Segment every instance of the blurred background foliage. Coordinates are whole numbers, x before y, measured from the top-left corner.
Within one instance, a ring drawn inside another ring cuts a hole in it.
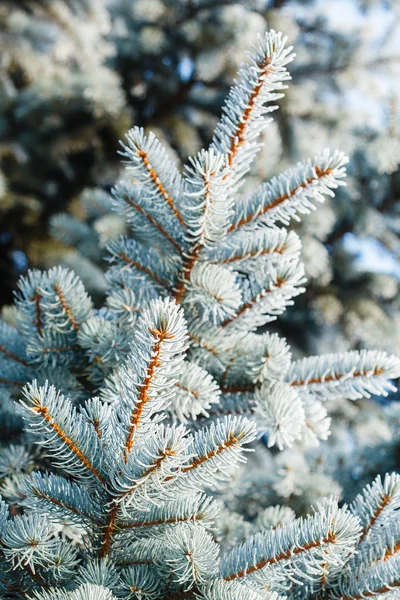
[[[400,85],[400,3],[395,0],[252,0],[240,2],[229,0],[22,0],[0,2],[0,237],[1,301],[6,315],[17,278],[30,267],[45,268],[60,263],[73,268],[81,276],[90,292],[100,300],[105,289],[103,256],[106,243],[123,232],[123,222],[112,212],[110,190],[122,172],[117,143],[134,123],[154,131],[168,146],[175,160],[185,159],[209,143],[227,92],[248,44],[268,27],[284,31],[298,54],[291,68],[293,80],[266,134],[249,182],[251,186],[269,178],[299,160],[317,154],[326,146],[343,150],[350,156],[346,188],[299,224],[308,281],[307,290],[278,326],[300,355],[373,346],[400,353],[399,275],[400,179],[399,89]]]

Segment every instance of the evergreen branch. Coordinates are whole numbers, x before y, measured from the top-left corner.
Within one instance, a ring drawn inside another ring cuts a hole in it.
[[[54,532],[50,524],[45,521],[37,514],[28,514],[26,515],[18,516],[8,521],[2,533],[2,551],[6,557],[10,559],[14,564],[14,568],[19,567],[26,567],[33,576],[38,575],[40,584],[46,583],[37,572],[37,567],[45,567],[49,568],[54,562],[54,557],[58,540],[54,536]]]
[[[188,284],[192,279],[192,272],[196,265],[202,248],[214,245],[224,238],[228,227],[233,199],[229,186],[223,183],[227,173],[223,156],[210,147],[209,151],[201,151],[196,158],[191,160],[191,165],[186,167],[187,171],[185,182],[185,197],[186,201],[185,208],[186,220],[188,224],[191,247],[185,258],[180,280],[174,291],[174,297],[178,303],[182,302]]]
[[[158,230],[167,240],[174,248],[180,255],[181,249],[177,242],[169,235],[167,231],[163,228],[161,224],[157,222],[155,218],[153,218],[150,214],[145,212],[145,211],[139,204],[132,202],[131,206],[148,220],[150,224]]]
[[[368,598],[380,596],[389,593],[399,587],[400,587],[400,580],[392,582],[388,585],[384,585],[377,589],[365,591],[359,594],[350,596],[341,596],[342,600],[363,600],[364,598]]]
[[[184,263],[183,275],[174,293],[175,300],[180,304],[185,293],[185,287],[191,278],[191,273],[197,262],[203,242],[214,242],[215,233],[211,233],[221,221],[219,236],[224,235],[226,230],[225,223],[230,214],[232,203],[230,191],[235,189],[239,181],[248,170],[252,159],[259,147],[253,140],[257,137],[266,123],[264,116],[271,108],[265,108],[264,103],[279,98],[280,94],[272,93],[276,89],[283,89],[282,81],[289,77],[284,66],[292,60],[291,48],[284,49],[286,39],[271,30],[260,42],[260,47],[250,56],[251,64],[244,65],[240,73],[241,81],[237,86],[232,88],[227,102],[223,110],[223,115],[220,123],[216,129],[212,145],[208,154],[200,155],[191,172],[191,183],[207,192],[204,201],[206,206],[210,206],[212,213],[208,226],[210,239],[199,237],[198,227],[193,233],[202,244],[196,243],[192,248]],[[228,195],[229,200],[222,211],[219,205],[219,193],[215,191],[215,201],[209,202],[212,194],[210,176],[216,176],[222,165],[215,156],[225,155],[228,167],[217,184],[217,191],[224,180],[229,190]],[[207,227],[208,213],[204,211],[201,229]],[[200,185],[199,177],[205,179],[205,188]],[[232,120],[232,111],[236,118]],[[212,160],[212,169],[208,162]]]
[[[291,385],[312,393],[322,400],[332,398],[345,397],[351,399],[356,399],[364,397],[368,398],[371,394],[384,395],[395,389],[389,380],[397,378],[400,374],[400,360],[394,356],[389,356],[384,352],[363,350],[359,352],[352,351],[341,354],[324,355],[319,357],[311,357],[292,363],[286,378]]]
[[[95,397],[87,401],[82,408],[81,411],[83,415],[86,419],[93,427],[99,440],[101,441],[103,448],[109,438],[109,425],[111,414],[111,407],[107,404],[101,401],[99,398]]]
[[[142,191],[146,190],[149,200],[156,198],[163,199],[166,203],[170,210],[181,226],[185,226],[185,221],[174,200],[171,195],[173,189],[179,196],[182,185],[178,171],[170,161],[164,149],[152,132],[148,137],[145,136],[143,129],[137,127],[130,130],[126,136],[128,145],[123,145],[124,151],[120,153],[129,159],[128,170],[132,171],[136,177],[139,183],[143,185]]]
[[[346,566],[346,571],[345,580],[349,580],[350,574],[354,575],[356,579],[363,575],[371,569],[380,568],[390,568],[397,563],[400,549],[400,527],[397,520],[391,520],[390,525],[387,524],[379,528],[375,529],[375,535],[361,537],[359,545],[355,554]]]
[[[18,356],[12,352],[4,346],[0,345],[0,353],[2,353],[7,357],[16,362],[23,365],[24,366],[29,366],[28,362]]]
[[[207,260],[212,264],[231,265],[240,270],[255,270],[260,267],[260,260],[296,259],[299,255],[301,247],[300,239],[295,232],[288,232],[284,229],[272,228],[265,227],[252,232],[252,235],[230,236],[221,244],[215,248],[210,249],[207,253]]]
[[[344,166],[348,160],[344,154],[337,151],[332,153],[328,148],[322,155],[316,156],[314,160],[303,163],[267,183],[262,185],[249,197],[245,198],[237,204],[236,209],[235,219],[229,230],[232,234],[244,227],[261,224],[269,226],[279,221],[287,225],[292,217],[299,220],[297,213],[306,214],[315,209],[313,201],[323,202],[325,195],[334,196],[333,189],[345,184],[342,180],[346,173]]]
[[[208,151],[203,150],[194,158],[189,159],[190,163],[186,168],[185,183],[185,213],[189,231],[189,235],[193,246],[210,247],[220,242],[225,236],[228,228],[233,202],[233,197],[229,185],[225,182],[227,171],[224,156],[218,153],[211,147]]]
[[[217,511],[217,505],[213,500],[205,495],[198,494],[184,498],[179,502],[172,500],[160,505],[153,505],[147,510],[142,512],[134,511],[129,513],[129,520],[118,523],[120,531],[144,529],[148,536],[148,528],[155,528],[157,536],[161,527],[169,526],[175,523],[192,522],[201,522],[205,525],[211,525],[215,518]]]
[[[77,251],[97,261],[96,245],[110,239],[110,267],[101,279],[107,305],[95,309],[80,280],[65,268],[29,272],[20,282],[15,313],[19,330],[0,325],[0,416],[6,444],[0,451],[1,490],[10,506],[0,500],[0,596],[29,596],[39,600],[189,599],[194,600],[283,600],[282,596],[313,599],[395,597],[400,579],[399,475],[390,475],[366,488],[349,509],[333,499],[325,500],[305,518],[296,519],[289,505],[306,514],[306,504],[323,496],[327,488],[339,495],[342,488],[329,473],[338,473],[344,481],[355,465],[362,478],[388,457],[381,438],[385,435],[393,451],[398,417],[396,405],[383,407],[391,422],[384,428],[375,427],[376,420],[363,419],[354,432],[347,427],[350,412],[343,410],[335,447],[346,434],[360,438],[372,426],[378,445],[360,445],[339,474],[337,451],[307,455],[307,448],[328,437],[330,421],[323,399],[362,398],[395,389],[391,380],[400,375],[400,360],[381,352],[364,351],[308,358],[292,363],[287,341],[260,328],[283,312],[301,291],[304,277],[298,234],[276,227],[311,211],[343,183],[346,159],[342,153],[327,151],[261,186],[249,195],[235,197],[262,143],[261,134],[289,77],[286,67],[293,57],[281,35],[271,31],[261,39],[230,93],[210,148],[190,160],[183,177],[155,136],[135,127],[129,132],[122,153],[127,162],[128,178],[114,190],[114,207],[125,216],[134,238],[117,236],[125,230],[119,216],[109,217],[110,195],[91,189],[84,193],[85,224],[64,214],[52,221],[57,237],[77,245]],[[93,0],[33,10],[40,18],[50,14],[63,35],[72,32],[82,46],[84,67],[98,83],[91,59],[102,51],[89,53],[79,28]],[[129,8],[129,22],[140,29],[139,44],[156,42],[154,13],[174,18],[174,3],[139,1]],[[281,454],[265,449],[251,469],[232,474],[256,439],[256,423],[264,446],[297,447]],[[176,10],[182,14],[210,6],[209,0],[178,0]],[[187,33],[174,32],[173,41],[190,40],[186,49],[198,50],[191,24]],[[38,381],[26,386],[20,407],[13,412],[16,387],[37,376]],[[121,15],[128,8],[113,2],[112,21],[121,30]],[[204,19],[219,17],[228,31],[236,20],[214,11]],[[323,245],[309,236],[305,256]],[[18,30],[27,28],[19,12],[11,24]],[[32,439],[47,450],[46,456],[31,449]],[[30,435],[20,437],[21,418],[25,419]],[[73,87],[82,85],[78,60]],[[329,216],[317,236],[326,240]],[[257,25],[259,9],[253,8],[250,26]],[[125,38],[107,35],[107,46]],[[31,37],[39,44],[42,24]],[[90,263],[86,260],[84,276],[92,277]],[[165,69],[181,70],[174,59]],[[102,399],[84,397],[98,390]],[[43,463],[50,473],[35,471]],[[191,422],[190,430],[175,422]],[[184,362],[189,337],[189,362]],[[163,299],[173,293],[177,302]],[[311,260],[310,275],[318,268]],[[106,72],[113,60],[101,66]],[[72,402],[55,390],[62,389]],[[272,506],[281,496],[282,506]],[[221,493],[224,502],[213,501]]]
[[[171,568],[172,582],[179,584],[185,583],[186,590],[196,587],[205,583],[217,573],[219,560],[218,551],[218,546],[209,532],[197,524],[194,524],[190,527],[182,525],[178,525],[167,531],[166,538],[166,564]]]
[[[320,548],[322,546],[326,546],[330,544],[335,543],[336,537],[334,533],[333,533],[316,540],[308,542],[300,547],[295,547],[282,552],[270,558],[265,558],[257,562],[251,566],[240,570],[224,578],[227,582],[235,579],[239,579],[249,575],[270,565],[273,565],[283,561],[286,561],[294,556],[299,555],[304,552],[307,552],[316,548]]]
[[[58,284],[54,284],[54,290],[67,317],[72,326],[75,331],[79,331],[79,325],[72,312],[72,310],[67,301],[61,288]]]
[[[303,405],[300,398],[295,389],[285,382],[276,382],[273,384],[264,384],[259,388],[256,389],[254,396],[254,412],[260,419],[259,430],[268,434],[268,448],[276,444],[281,451],[285,447],[291,447],[294,441],[300,438],[302,430],[305,425],[305,414]]]
[[[124,324],[131,326],[135,324],[137,319],[143,308],[140,301],[135,294],[131,287],[124,283],[120,283],[122,284],[117,288],[112,289],[106,299],[106,304],[108,309],[113,316]]]
[[[186,464],[187,460],[185,453],[187,443],[185,437],[186,431],[181,427],[165,428],[161,426],[153,432],[152,438],[148,440],[146,447],[139,447],[137,451],[132,454],[130,460],[119,468],[118,472],[113,479],[117,502],[125,501],[124,505],[129,507],[132,493],[142,486],[146,487],[143,493],[147,499],[150,492],[147,488],[152,487],[155,481],[173,479],[183,463]],[[135,502],[139,506],[139,499],[136,495]],[[166,487],[165,493],[169,492]],[[162,492],[158,491],[158,496]]]
[[[121,577],[121,590],[126,593],[133,594],[138,598],[145,598],[149,600],[157,600],[160,596],[164,587],[164,582],[158,577],[156,572],[152,572],[146,565],[136,565],[123,570]]]
[[[243,446],[252,442],[255,437],[255,424],[242,417],[234,417],[228,416],[196,432],[188,448],[188,456],[194,456],[180,470],[180,477],[172,476],[165,477],[166,482],[174,480],[174,492],[198,489],[201,490],[204,485],[214,485],[217,478],[226,478],[226,466],[233,465],[238,461],[244,461],[242,454],[246,450]]]
[[[346,572],[346,577],[330,590],[327,591],[326,598],[328,599],[339,598],[343,600],[359,600],[366,598],[381,597],[381,596],[390,598],[390,593],[400,587],[400,559],[398,556],[391,560],[381,561],[375,566],[372,566],[368,569],[364,571],[358,571],[356,575]]]
[[[230,91],[228,98],[222,110],[223,114],[220,122],[215,130],[212,147],[226,156],[229,170],[226,176],[234,189],[238,187],[240,181],[249,169],[252,161],[261,146],[256,140],[268,122],[265,118],[265,114],[276,109],[276,106],[264,106],[268,103],[281,98],[282,94],[275,92],[285,89],[283,81],[290,79],[285,67],[294,58],[291,53],[292,47],[285,48],[286,39],[279,33],[271,30],[259,39],[259,46],[249,54],[250,62],[242,66],[239,72],[240,79]]]
[[[25,478],[21,488],[21,493],[26,496],[25,502],[29,508],[36,510],[41,509],[47,513],[49,517],[57,520],[62,521],[66,516],[79,524],[85,523],[101,525],[100,513],[99,506],[96,506],[87,491],[76,484],[54,474],[43,474],[35,472],[30,476]]]
[[[21,402],[25,419],[31,426],[31,431],[39,437],[39,443],[48,448],[60,466],[68,465],[71,474],[85,479],[90,475],[103,485],[107,483],[100,471],[100,449],[97,436],[94,430],[82,419],[82,415],[78,414],[69,401],[46,382],[45,387],[38,387],[36,381],[26,386],[23,391],[26,400]],[[94,463],[89,457],[94,457]]]
[[[122,509],[129,506],[133,499],[132,494],[142,488],[142,496],[146,506],[152,491],[160,496],[158,481],[173,477],[183,463],[187,461],[185,449],[187,444],[184,437],[186,431],[182,428],[165,428],[161,426],[153,431],[151,437],[146,439],[146,444],[137,444],[129,457],[124,455],[122,463],[114,467],[111,477],[112,483],[112,499],[110,507],[107,513],[106,522],[102,535],[102,539],[100,547],[99,558],[103,558],[109,554],[115,535],[119,528],[118,521],[122,514]],[[135,493],[136,508],[140,508],[140,499]],[[168,498],[168,491],[165,487],[165,493]]]
[[[148,309],[143,312],[130,353],[125,364],[118,369],[118,377],[111,382],[120,398],[114,405],[113,416],[115,424],[113,434],[116,447],[120,447],[126,463],[140,431],[143,436],[151,425],[153,416],[165,408],[172,394],[172,390],[186,347],[186,328],[182,311],[173,301],[165,300],[151,301]]]
[[[291,262],[270,269],[266,275],[264,282],[260,276],[254,278],[243,296],[244,302],[235,315],[224,320],[220,325],[223,329],[233,324],[236,328],[253,329],[275,319],[277,314],[280,314],[291,301],[291,298],[303,292],[305,288],[299,287],[305,282],[303,266],[295,262]]]
[[[289,369],[291,362],[291,355],[290,348],[285,339],[273,333],[266,332],[262,334],[250,334],[244,338],[240,345],[243,350],[247,367],[245,369],[254,381],[258,382],[279,380],[283,379]]]
[[[35,324],[37,333],[39,337],[42,337],[43,327],[42,316],[42,312],[40,304],[42,297],[41,295],[35,287],[34,291],[33,296],[30,297],[30,301],[33,301],[35,305]]]
[[[244,433],[239,434],[237,438],[232,431],[230,431],[227,439],[205,455],[196,458],[187,466],[182,469],[182,472],[185,473],[194,469],[195,469],[207,461],[213,459],[219,455],[227,449],[237,446],[240,441],[244,435]]]
[[[18,316],[21,333],[26,340],[28,352],[30,359],[37,362],[42,360],[42,348],[73,347],[76,343],[77,333],[81,325],[88,317],[92,310],[92,303],[82,283],[74,272],[60,267],[56,267],[46,272],[34,271],[29,271],[27,277],[22,277],[19,283],[19,290],[17,297]],[[53,353],[49,353],[48,361],[55,359]]]
[[[132,199],[128,189],[125,188],[123,183],[122,183],[114,189],[114,204],[115,210],[122,213],[128,220],[133,225],[135,220],[134,215],[135,213],[139,214],[150,227],[155,229],[174,249],[178,255],[181,255],[182,251],[181,247],[175,239],[170,234],[155,216],[150,213],[148,209],[139,203],[139,198]],[[131,209],[133,209],[133,214]]]
[[[346,508],[339,509],[335,500],[331,499],[318,507],[317,512],[313,515],[284,524],[276,530],[271,530],[257,534],[240,547],[234,549],[222,559],[220,571],[222,577],[227,581],[242,579],[254,583],[254,587],[269,585],[279,586],[279,580],[284,576],[295,576],[298,582],[317,579],[325,569],[325,563],[329,564],[330,568],[341,567],[346,556],[350,556],[354,550],[360,534],[360,526],[357,519],[348,512]]]
[[[236,581],[226,581],[222,579],[215,579],[199,591],[195,598],[199,600],[214,600],[218,597],[218,600],[232,600],[232,598],[237,598],[241,600],[284,600],[284,596],[280,596],[274,591],[269,592],[265,591],[262,595]]]
[[[219,402],[220,391],[218,386],[209,373],[196,364],[188,361],[185,361],[179,378],[175,385],[175,392],[168,410],[170,414],[181,422],[185,422],[189,417],[194,420],[200,415],[208,416],[208,411],[212,405]]]
[[[272,57],[267,55],[264,58],[262,63],[257,65],[260,71],[257,79],[248,99],[247,104],[240,122],[230,136],[231,138],[231,143],[228,154],[228,165],[232,167],[236,155],[246,139],[246,130],[250,122],[253,111],[257,105],[257,101],[264,84],[264,80],[273,70],[271,67],[271,61]],[[274,46],[272,51],[275,50]]]
[[[106,558],[101,560],[93,559],[87,559],[85,563],[80,565],[76,583],[82,585],[89,583],[89,584],[105,586],[111,590],[117,590],[120,583],[119,573],[117,573],[116,565],[114,561]]]
[[[185,257],[182,269],[182,275],[177,285],[173,291],[173,297],[178,304],[182,303],[186,290],[186,287],[191,278],[191,274],[197,262],[200,253],[202,248],[200,245],[196,245]]]
[[[157,188],[161,196],[164,196],[165,200],[175,216],[179,221],[184,226],[184,219],[175,206],[174,202],[168,193],[159,179],[157,174],[153,168],[149,160],[148,154],[144,150],[140,150],[138,155],[143,162],[148,171],[152,181]]]
[[[363,528],[362,534],[360,538],[360,542],[367,538],[374,533],[377,534],[381,529],[396,512],[400,507],[400,476],[394,473],[392,475],[386,474],[383,481],[379,475],[370,486],[368,484],[361,494],[358,495],[350,507],[351,512],[359,517]]]
[[[134,240],[122,237],[108,245],[107,248],[111,256],[109,260],[118,264],[125,264],[133,267],[132,272],[137,271],[144,274],[150,278],[151,283],[155,284],[163,290],[169,290],[170,283],[164,279],[165,275],[163,265],[156,253],[152,248],[146,249],[146,255],[143,251],[143,246]]]
[[[200,262],[191,270],[190,279],[186,286],[186,294],[184,298],[184,306],[190,307],[201,306],[203,309],[203,318],[211,321],[212,323],[217,324],[227,317],[233,317],[241,303],[242,297],[236,274],[225,267],[221,265],[212,265],[205,262]]]
[[[154,329],[149,332],[155,336],[156,340],[153,344],[151,352],[152,357],[149,361],[143,383],[138,389],[138,401],[131,415],[129,430],[125,442],[125,447],[124,456],[125,462],[127,462],[127,458],[132,449],[134,441],[134,435],[139,425],[140,421],[145,405],[151,398],[149,392],[156,370],[160,363],[160,357],[162,348],[162,344],[164,341],[174,339],[174,334],[168,331],[161,331]]]
[[[129,328],[124,328],[117,325],[116,321],[112,321],[99,317],[91,317],[83,325],[78,335],[78,340],[80,347],[84,349],[89,360],[90,364],[88,371],[88,378],[95,384],[102,384],[105,376],[115,367],[122,363],[129,352],[132,334]]]

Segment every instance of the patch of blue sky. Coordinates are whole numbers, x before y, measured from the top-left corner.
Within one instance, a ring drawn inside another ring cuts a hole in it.
[[[400,263],[396,255],[389,250],[377,240],[371,237],[360,238],[351,233],[346,233],[343,239],[343,246],[346,252],[352,255],[353,259],[353,266],[356,271],[360,273],[377,273],[390,275],[397,278],[400,282]]]

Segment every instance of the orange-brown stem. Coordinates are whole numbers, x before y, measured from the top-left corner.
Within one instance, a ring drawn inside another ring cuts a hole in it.
[[[243,434],[236,438],[231,431],[229,434],[228,440],[207,454],[200,457],[196,457],[190,464],[182,468],[180,472],[182,473],[186,473],[196,468],[208,460],[218,455],[226,449],[233,446],[237,445],[243,435]],[[171,480],[174,476],[172,475],[165,478],[165,482]]]
[[[210,345],[206,343],[199,337],[191,333],[189,333],[189,338],[200,345],[200,346],[204,348],[215,356],[217,356],[220,354],[218,350],[214,348]]]
[[[174,524],[179,522],[194,521],[200,521],[206,517],[202,514],[195,514],[187,517],[174,517],[169,519],[163,520],[157,520],[149,522],[138,522],[130,524],[124,524],[120,525],[120,529],[132,529],[146,527],[151,527],[155,526],[162,525]]]
[[[112,540],[115,532],[118,515],[120,508],[119,504],[115,503],[109,512],[107,519],[107,523],[105,527],[104,534],[104,538],[100,549],[99,556],[100,559],[103,558],[109,554],[111,547]]]
[[[40,351],[45,354],[52,352],[60,352],[74,350],[79,348],[80,347],[76,344],[68,346],[61,347],[63,346],[55,347],[44,347],[40,348]]]
[[[251,308],[258,302],[262,299],[266,297],[266,296],[277,288],[281,288],[285,281],[283,278],[278,277],[276,282],[274,282],[274,289],[267,289],[246,303],[242,305],[235,315],[229,318],[222,322],[220,326],[224,328],[225,327],[230,324],[243,314],[247,310]]]
[[[140,483],[134,485],[129,489],[119,494],[114,500],[112,507],[108,513],[104,532],[104,536],[99,555],[100,558],[105,557],[110,551],[113,538],[117,528],[117,522],[121,506],[122,505],[118,502],[131,493],[142,484]],[[176,453],[167,448],[165,451],[161,452],[159,458],[155,461],[154,465],[147,470],[141,477],[142,481],[145,481],[148,476],[160,467],[164,459],[168,456],[175,454]],[[137,527],[145,525],[146,524],[138,524]],[[121,529],[125,528],[123,525],[118,527]]]
[[[78,447],[74,441],[70,439],[64,431],[60,428],[51,415],[47,407],[41,405],[39,399],[34,399],[33,411],[43,417],[50,427],[62,441],[88,470],[104,485],[105,481],[101,474],[96,469]]]
[[[343,378],[343,374],[337,373],[325,377],[313,378],[307,381],[303,380],[296,380],[291,383],[292,386],[302,386],[311,384],[315,384],[329,382],[334,382],[339,381]],[[355,371],[352,375],[352,377],[362,377],[368,375],[368,371]],[[376,367],[373,373],[374,376],[378,376],[383,373],[383,369],[379,369]]]
[[[275,564],[284,560],[290,559],[293,555],[297,555],[328,543],[336,543],[336,535],[333,533],[320,540],[316,540],[303,545],[303,546],[290,549],[275,556],[270,558],[266,558],[251,566],[223,578],[227,581],[238,579],[255,572],[269,565]]]
[[[1,345],[0,346],[0,351],[13,360],[25,366],[29,366],[28,363],[9,350],[5,347]]]
[[[165,199],[168,205],[178,220],[182,225],[185,225],[185,222],[182,216],[176,207],[173,200],[167,191],[158,177],[157,173],[153,168],[148,157],[148,154],[143,150],[139,150],[138,154],[150,175],[153,182],[157,188],[159,192]]]
[[[183,390],[192,394],[195,398],[199,398],[199,392],[181,384],[182,383],[179,382],[175,383],[175,386]]]
[[[138,204],[129,198],[128,196],[124,195],[123,198],[125,202],[134,208],[138,212],[153,226],[167,239],[179,254],[181,254],[181,249],[179,245],[169,234],[155,218],[149,214]]]
[[[55,505],[65,509],[79,516],[82,516],[89,519],[93,522],[99,524],[99,522],[92,516],[63,501],[48,494],[43,493],[42,491],[32,487],[32,492],[36,497],[50,502]]]
[[[0,383],[6,385],[12,385],[18,387],[23,387],[26,383],[26,381],[21,381],[9,380],[4,378],[0,378]]]
[[[301,386],[311,384],[315,384],[328,382],[339,381],[345,376],[341,373],[336,373],[336,374],[322,378],[314,378],[306,381],[304,380],[296,380],[289,384],[294,387]],[[222,392],[229,393],[249,393],[254,391],[257,386],[254,384],[246,384],[248,385],[225,386],[221,388]],[[365,376],[368,374],[366,371],[355,371],[351,376],[355,378]],[[373,374],[374,376],[378,376],[383,373],[383,369],[376,368]]]
[[[299,189],[305,188],[309,185],[314,181],[320,179],[325,176],[332,173],[331,169],[320,170],[318,166],[315,169],[316,175],[307,179],[306,182],[302,182],[300,185],[296,186],[290,190],[285,194],[281,196],[276,197],[272,202],[268,204],[260,211],[255,212],[248,215],[244,217],[230,227],[228,231],[229,232],[236,230],[252,221],[254,218],[267,213],[269,211],[275,208],[287,200],[294,196]]]
[[[394,588],[400,587],[400,581],[395,581],[389,585],[385,585],[375,590],[371,590],[365,591],[360,594],[348,596],[342,596],[341,600],[362,600],[365,598],[369,598],[379,596],[386,593],[391,591]]]
[[[372,516],[369,521],[368,525],[364,528],[362,533],[359,539],[359,543],[362,541],[373,526],[376,521],[382,512],[388,504],[392,498],[392,497],[385,494],[385,495],[382,496],[382,500],[381,503]]]
[[[35,288],[34,294],[30,299],[30,300],[35,302],[35,319],[33,322],[36,328],[36,330],[40,338],[42,335],[43,321],[42,317],[42,313],[40,303],[40,301],[42,297],[36,289]]]
[[[234,255],[230,257],[223,260],[219,260],[211,261],[211,264],[228,264],[236,261],[254,258],[258,258],[260,256],[266,255],[274,253],[278,254],[282,254],[286,249],[285,245],[280,247],[281,248],[276,248],[272,250],[270,249],[266,249],[259,251],[248,252],[244,254],[240,255]]]
[[[163,341],[166,339],[171,339],[175,336],[167,331],[156,331],[152,330],[152,332],[157,338],[153,348],[153,353],[148,365],[144,382],[139,388],[138,393],[138,400],[131,415],[130,424],[124,447],[124,461],[127,462],[129,453],[131,452],[134,442],[135,432],[139,425],[142,414],[145,407],[150,398],[148,394],[156,369],[160,363],[161,346]]]
[[[246,139],[246,130],[251,118],[252,113],[256,105],[257,99],[263,88],[265,78],[268,73],[271,61],[271,57],[266,57],[263,63],[259,67],[261,70],[256,83],[252,91],[248,101],[247,106],[241,118],[235,131],[231,137],[231,144],[228,156],[228,165],[231,167],[238,151],[245,141]]]
[[[183,267],[183,275],[176,288],[173,294],[173,296],[178,304],[182,302],[186,289],[186,284],[190,279],[191,273],[197,261],[200,252],[202,247],[199,243],[195,246],[194,246],[189,254],[185,259]]]
[[[71,309],[66,300],[62,291],[62,290],[58,284],[54,284],[54,289],[66,314],[68,319],[70,322],[74,330],[77,331],[79,330],[79,325],[76,320],[73,314]]]
[[[119,258],[128,264],[132,265],[137,269],[143,272],[149,276],[153,279],[160,285],[167,289],[168,285],[153,272],[148,268],[143,265],[132,259],[126,254],[127,253],[122,252],[118,254]]]

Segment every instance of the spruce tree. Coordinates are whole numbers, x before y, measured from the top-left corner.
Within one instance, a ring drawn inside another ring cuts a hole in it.
[[[393,387],[391,380],[400,374],[400,359],[379,351],[354,351],[293,361],[286,341],[267,328],[303,290],[304,279],[298,235],[279,226],[304,213],[344,182],[346,156],[329,150],[246,194],[241,193],[243,181],[260,149],[260,137],[289,77],[286,67],[294,58],[282,35],[271,30],[259,39],[226,102],[211,145],[189,161],[181,175],[156,137],[137,127],[128,132],[121,153],[126,164],[126,176],[113,191],[114,207],[124,216],[133,235],[109,243],[106,305],[96,310],[79,277],[61,266],[45,271],[31,271],[19,281],[14,314],[15,326],[3,323],[0,329],[2,446],[0,457],[3,498],[0,509],[0,588],[3,598],[86,600],[117,598],[243,600],[295,598],[394,598],[399,581],[397,516],[400,476],[391,473],[367,486],[351,505],[340,506],[333,496],[324,499],[301,518],[286,506],[270,506],[252,518],[229,512],[226,494],[237,467],[250,451],[276,446],[278,452],[300,439],[325,440],[330,426],[324,402],[387,394]]]

